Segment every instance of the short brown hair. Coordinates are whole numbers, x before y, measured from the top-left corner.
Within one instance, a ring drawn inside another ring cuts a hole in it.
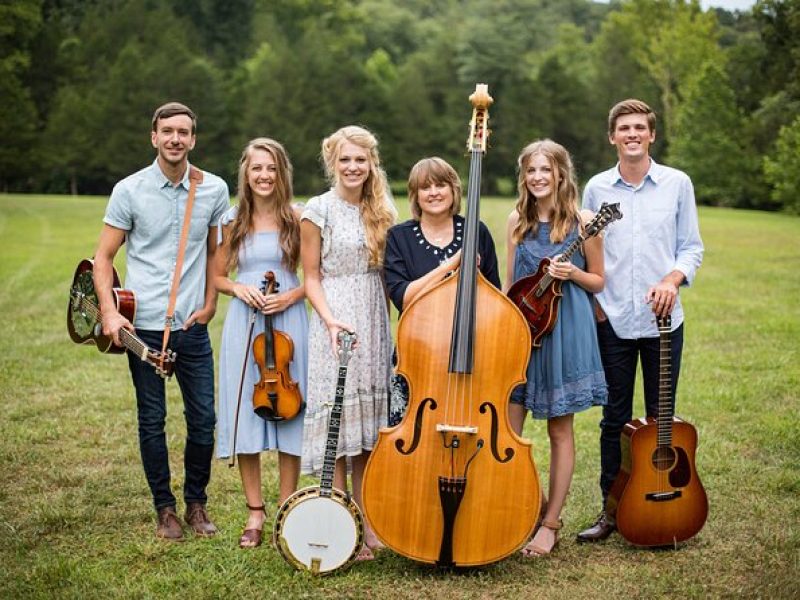
[[[419,189],[430,183],[445,184],[452,188],[453,202],[450,211],[451,216],[460,213],[461,205],[461,182],[457,173],[450,164],[438,157],[423,158],[413,166],[410,172],[407,186],[408,190],[411,215],[416,221],[421,218],[421,210],[419,205],[418,196]]]
[[[651,132],[655,131],[656,121],[656,113],[644,102],[637,99],[627,99],[618,103],[611,108],[608,118],[608,131],[609,135],[613,134],[615,130],[617,119],[621,116],[631,114],[646,114],[649,128]]]
[[[195,134],[196,130],[196,115],[189,107],[181,103],[175,102],[169,102],[157,108],[154,113],[152,119],[152,131],[157,131],[157,123],[159,119],[164,119],[183,114],[191,118],[192,124],[192,134]]]

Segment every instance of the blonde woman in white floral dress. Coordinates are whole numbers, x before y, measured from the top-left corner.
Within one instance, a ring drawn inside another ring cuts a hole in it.
[[[322,155],[327,175],[332,185],[329,191],[308,201],[301,220],[301,255],[307,296],[315,310],[310,320],[308,388],[301,470],[306,473],[319,472],[323,466],[329,412],[334,397],[338,370],[336,339],[340,330],[356,332],[358,343],[348,369],[334,480],[334,486],[341,490],[347,490],[346,460],[350,459],[354,500],[361,506],[361,484],[368,457],[376,442],[379,428],[387,424],[392,345],[387,300],[382,281],[381,270],[388,228],[394,223],[396,213],[387,191],[386,177],[380,165],[376,139],[368,130],[348,125],[322,141]],[[370,529],[365,532],[365,546],[358,558],[365,560],[373,558],[373,551],[381,545]]]

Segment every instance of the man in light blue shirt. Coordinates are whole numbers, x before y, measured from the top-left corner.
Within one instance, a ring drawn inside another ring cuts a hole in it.
[[[161,350],[166,315],[190,187],[190,168],[188,154],[195,144],[196,118],[190,108],[178,103],[169,103],[157,108],[152,120],[151,142],[158,156],[151,165],[124,179],[115,186],[109,201],[95,258],[94,281],[101,310],[103,331],[119,345],[120,329],[134,331],[151,348]],[[205,509],[213,448],[215,423],[213,358],[207,327],[216,310],[217,294],[209,274],[210,258],[216,248],[216,224],[230,203],[226,182],[206,171],[196,188],[174,316],[168,347],[177,354],[174,371],[182,392],[187,429],[184,492],[186,507],[185,521],[198,536],[211,536],[217,532]],[[158,515],[157,537],[179,542],[183,535],[170,482],[170,473],[165,431],[166,407],[164,382],[151,366],[128,352],[129,366],[136,391],[140,449],[145,473]],[[126,287],[136,294],[136,313],[132,324],[118,311],[112,291],[113,260],[124,242],[126,250]]]
[[[609,393],[601,424],[601,487],[604,505],[621,463],[620,435],[625,424],[631,419],[637,362],[641,360],[647,416],[657,416],[659,371],[659,335],[656,318],[671,315],[672,383],[673,407],[682,350],[684,316],[678,288],[692,283],[703,256],[692,182],[685,173],[656,163],[649,155],[649,147],[655,140],[655,115],[648,105],[639,100],[629,99],[616,104],[609,113],[609,142],[616,147],[619,161],[615,167],[593,177],[586,186],[583,197],[583,207],[596,212],[602,203],[619,202],[623,218],[610,226],[604,239],[605,289],[595,296],[598,337]],[[578,541],[597,541],[607,538],[615,529],[614,521],[603,511],[594,525],[578,534]]]

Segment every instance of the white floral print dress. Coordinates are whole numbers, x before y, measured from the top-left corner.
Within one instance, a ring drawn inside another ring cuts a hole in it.
[[[321,233],[321,281],[327,302],[335,318],[354,326],[358,339],[358,346],[349,362],[337,456],[355,456],[374,448],[379,428],[387,424],[388,403],[392,345],[386,297],[380,271],[369,267],[365,233],[358,206],[347,203],[333,190],[309,200],[301,217],[319,226]],[[328,330],[317,313],[312,312],[309,329],[307,404],[303,434],[302,469],[303,473],[318,473],[323,467],[329,413],[334,399],[338,370],[338,361],[332,352]]]

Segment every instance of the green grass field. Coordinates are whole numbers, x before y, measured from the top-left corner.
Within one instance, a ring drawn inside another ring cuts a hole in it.
[[[534,560],[513,556],[495,565],[459,572],[440,571],[383,551],[376,560],[327,579],[292,571],[268,544],[252,552],[235,547],[246,513],[237,472],[216,460],[209,492],[211,513],[221,530],[219,537],[171,545],[154,539],[154,515],[139,459],[134,398],[125,359],[71,343],[65,325],[68,292],[77,260],[93,253],[105,204],[105,198],[0,195],[0,312],[5,320],[0,332],[0,400],[4,409],[0,424],[0,598],[219,597],[463,598],[726,597],[800,598],[800,425],[798,420],[800,375],[800,219],[776,214],[703,208],[699,216],[707,254],[694,286],[682,292],[688,318],[677,413],[698,427],[699,439],[697,466],[710,498],[709,520],[698,536],[674,550],[639,550],[615,536],[600,546],[576,545],[574,537],[598,512],[598,410],[576,416],[578,458],[572,490],[565,509],[562,542],[551,558]],[[176,493],[181,489],[184,422],[176,383],[170,383],[168,432]],[[484,201],[481,214],[494,234],[503,260],[504,224],[511,200]],[[545,480],[549,456],[544,423],[528,421],[525,433],[534,440],[534,457]],[[277,492],[275,456],[265,456],[265,495],[274,508]],[[211,330],[216,350],[226,305],[223,300]]]

